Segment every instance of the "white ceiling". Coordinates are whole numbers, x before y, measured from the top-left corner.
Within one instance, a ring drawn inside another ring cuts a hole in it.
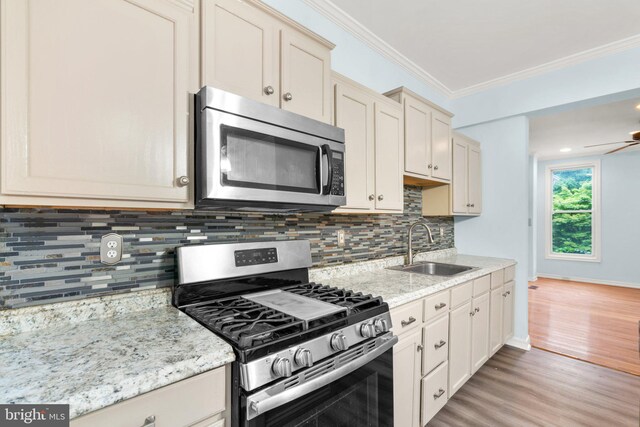
[[[399,1],[381,0],[332,0],[335,5],[452,91],[458,91],[479,85],[612,43],[640,35],[640,0],[403,0]]]
[[[640,131],[640,110],[635,108],[640,102],[640,97],[608,104],[582,108],[544,116],[532,117],[529,124],[530,128],[529,140],[530,152],[537,155],[541,159],[569,157],[601,154],[624,145],[619,144],[590,148],[583,148],[588,145],[627,140],[631,140],[630,132]],[[639,146],[620,151],[621,154],[626,152],[637,151]],[[571,152],[567,153],[560,152],[560,148],[572,148]]]

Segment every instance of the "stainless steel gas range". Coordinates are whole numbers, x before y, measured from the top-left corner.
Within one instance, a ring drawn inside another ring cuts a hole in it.
[[[238,358],[232,365],[231,426],[315,426],[384,427],[393,425],[392,347],[398,340],[390,331],[391,323],[388,306],[380,298],[308,282],[308,269],[311,265],[310,244],[306,240],[278,241],[184,246],[177,249],[179,280],[174,289],[173,302],[175,306],[230,343]]]

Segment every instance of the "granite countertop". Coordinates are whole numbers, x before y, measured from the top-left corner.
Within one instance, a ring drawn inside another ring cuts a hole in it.
[[[70,403],[70,417],[73,418],[229,363],[234,360],[233,350],[228,344],[184,314],[168,304],[151,309],[120,313],[116,315],[70,323],[54,323],[42,328],[0,337],[0,403]],[[75,307],[75,312],[82,312],[81,308]]]
[[[516,260],[455,254],[455,251],[431,255],[427,253],[415,258],[416,262],[431,260],[436,262],[476,267],[477,269],[461,274],[449,277],[418,274],[380,268],[367,271],[363,269],[358,270],[354,269],[352,274],[326,277],[321,282],[326,285],[350,289],[355,291],[382,297],[391,309],[449,288],[506,267],[516,264]]]

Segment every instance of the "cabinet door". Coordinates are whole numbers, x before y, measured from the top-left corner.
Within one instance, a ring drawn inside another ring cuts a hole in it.
[[[481,162],[481,149],[473,145],[468,145],[468,193],[469,213],[476,214],[480,214],[482,210],[482,185]]]
[[[331,120],[331,72],[330,50],[314,40],[294,30],[284,29],[281,32],[281,107],[286,110],[294,112],[329,124]]]
[[[465,304],[450,312],[449,362],[449,398],[467,381],[471,374],[471,323],[472,319],[471,302]]]
[[[452,189],[452,211],[455,213],[461,213],[466,214],[468,211],[468,203],[467,199],[468,191],[468,153],[467,144],[454,138],[453,143],[453,166]]]
[[[489,307],[490,297],[490,293],[486,293],[474,299],[472,307],[474,314],[472,317],[472,334],[471,357],[471,373],[473,374],[489,359],[489,338],[490,334],[489,327],[490,311]]]
[[[514,283],[516,283],[512,281],[505,284],[504,289],[503,323],[503,342],[505,342],[513,336],[514,320]]]
[[[385,210],[392,210],[401,212],[403,208],[403,151],[404,153],[402,110],[400,106],[396,107],[387,103],[375,102],[375,161],[376,209]]]
[[[445,180],[451,180],[451,163],[452,159],[451,152],[451,126],[449,117],[436,111],[433,111],[432,130],[432,143],[431,147],[432,153],[431,155],[433,168],[431,173],[433,178]]]
[[[268,104],[279,106],[279,63],[278,26],[273,18],[249,4],[233,0],[204,0],[203,5],[202,83]]]
[[[405,97],[404,102],[405,140],[405,171],[411,173],[417,174],[425,176],[429,176],[431,171],[431,139],[432,135],[431,128],[432,124],[431,109],[426,106],[422,103],[410,97]]]
[[[194,22],[193,12],[175,3],[161,0],[36,0],[9,0],[1,2],[2,82],[1,109],[3,113],[1,144],[2,193],[6,195],[41,196],[51,197],[172,202],[188,202],[189,188],[178,186],[177,178],[189,175],[189,113],[194,81],[190,78],[191,38]]]
[[[399,341],[393,348],[393,376],[394,398],[394,426],[400,426],[415,427],[419,426],[420,404],[421,354],[419,350],[421,345],[422,330],[419,329],[413,332],[401,335]]]
[[[503,298],[504,289],[502,286],[491,291],[490,310],[490,355],[492,355],[500,349],[503,343],[503,309],[504,297]]]
[[[449,316],[446,315],[424,327],[424,343],[423,360],[422,364],[423,368],[423,375],[426,375],[443,362],[448,359],[449,321]]]
[[[337,126],[345,130],[345,188],[347,199],[346,209],[355,209],[370,210],[375,207],[375,189],[374,124],[374,104],[372,99],[365,93],[344,83],[337,83],[335,87],[335,122]]]

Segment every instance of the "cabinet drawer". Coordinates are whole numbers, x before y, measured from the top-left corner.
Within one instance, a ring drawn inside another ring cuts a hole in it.
[[[71,427],[139,427],[145,423],[145,419],[151,415],[155,416],[155,427],[166,427],[187,426],[225,410],[225,392],[226,388],[225,368],[223,367],[147,393],[77,418],[71,421]]]
[[[473,288],[473,282],[470,281],[455,287],[451,290],[451,307],[454,308],[470,300],[472,296]]]
[[[427,322],[432,319],[441,314],[448,312],[450,304],[450,295],[449,290],[430,296],[424,299],[424,316],[425,314],[424,321]]]
[[[423,369],[423,374],[427,374],[443,362],[447,361],[448,357],[449,323],[449,314],[426,326],[424,330]]]
[[[505,283],[504,276],[504,270],[501,269],[492,273],[491,274],[491,289],[494,289],[501,286]]]
[[[504,269],[504,283],[515,280],[515,264]]]
[[[433,417],[446,403],[448,398],[447,387],[447,381],[448,363],[445,362],[422,380],[422,418],[421,425],[426,425]]]
[[[473,280],[473,297],[480,295],[490,290],[491,280],[491,275],[487,275]]]
[[[411,303],[392,309],[390,314],[392,322],[392,328],[395,334],[399,335],[411,330],[421,325],[422,321],[422,301],[416,301]]]

